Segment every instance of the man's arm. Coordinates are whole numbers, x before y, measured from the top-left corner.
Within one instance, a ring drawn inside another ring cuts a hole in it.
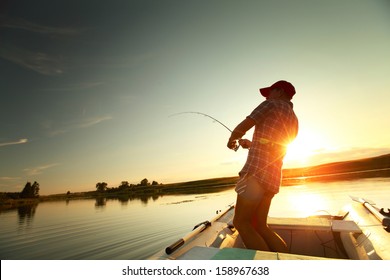
[[[233,131],[229,139],[227,146],[230,149],[235,149],[237,146],[236,140],[241,139],[249,129],[250,129],[255,125],[255,121],[251,118],[248,117],[240,123]]]

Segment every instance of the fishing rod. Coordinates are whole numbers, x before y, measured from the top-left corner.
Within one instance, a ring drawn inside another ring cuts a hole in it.
[[[200,112],[193,111],[190,111],[186,112],[182,112],[170,115],[170,117],[173,116],[185,114],[195,114],[202,115],[211,119],[216,122],[220,124],[224,127],[230,132],[232,133],[232,130],[220,121],[213,117],[207,114]]]
[[[228,131],[232,133],[233,131],[228,127],[220,121],[213,117],[207,114],[201,112],[193,111],[189,111],[185,112],[182,112],[170,115],[169,117],[174,116],[185,114],[196,114],[204,116],[209,118],[218,123],[228,130]],[[234,150],[237,151],[240,146],[239,144]]]

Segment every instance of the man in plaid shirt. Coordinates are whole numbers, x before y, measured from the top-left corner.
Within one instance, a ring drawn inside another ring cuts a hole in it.
[[[240,173],[240,178],[236,186],[237,198],[235,210],[234,224],[247,248],[259,250],[283,252],[287,252],[287,247],[283,239],[270,229],[267,224],[267,218],[272,198],[279,190],[283,161],[287,149],[287,145],[295,139],[298,131],[298,121],[293,109],[291,100],[295,93],[295,88],[291,83],[284,81],[279,81],[269,87],[260,89],[260,93],[267,98],[252,113],[233,130],[227,146],[231,149],[237,149],[237,139],[240,146],[249,149],[246,163]],[[252,141],[241,139],[252,126],[256,126]]]

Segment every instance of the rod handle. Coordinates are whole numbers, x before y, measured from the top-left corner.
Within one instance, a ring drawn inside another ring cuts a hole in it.
[[[168,255],[172,253],[184,244],[185,242],[183,238],[182,238],[178,240],[174,243],[167,247],[166,247],[165,251]]]

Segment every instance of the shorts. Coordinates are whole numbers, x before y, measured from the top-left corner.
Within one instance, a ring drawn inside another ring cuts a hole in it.
[[[251,175],[244,174],[241,178],[241,176],[236,185],[235,190],[238,195],[248,200],[255,201],[261,201],[264,196],[264,195],[271,196],[273,197],[274,195],[265,189],[258,180]]]

